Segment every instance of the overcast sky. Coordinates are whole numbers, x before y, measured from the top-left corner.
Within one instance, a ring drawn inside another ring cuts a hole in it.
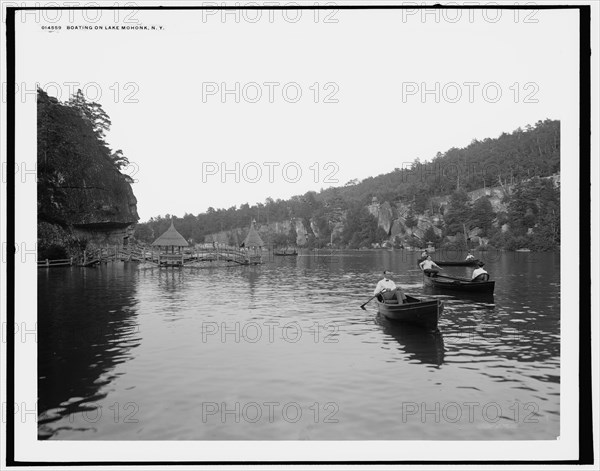
[[[127,170],[137,181],[133,187],[141,220],[160,215],[204,212],[209,206],[217,208],[264,201],[267,197],[283,198],[387,172],[416,159],[429,160],[438,152],[467,145],[474,139],[492,138],[547,118],[560,119],[578,107],[578,27],[576,11],[444,11],[436,17],[432,12],[346,10],[333,12],[283,11],[247,11],[238,16],[233,12],[172,11],[100,12],[52,12],[17,24],[18,83],[39,83],[48,93],[66,101],[71,81],[81,85],[89,99],[100,102],[113,121],[108,140],[112,149],[122,149],[133,165]],[[113,26],[156,26],[156,30],[111,30]],[[90,30],[67,30],[67,26],[102,27]],[[53,32],[41,27],[62,26]],[[223,176],[222,165],[231,171]],[[223,87],[232,92],[223,96]]]

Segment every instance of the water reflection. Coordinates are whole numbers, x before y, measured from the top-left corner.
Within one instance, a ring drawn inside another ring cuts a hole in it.
[[[239,278],[244,281],[245,281],[248,287],[250,300],[252,306],[256,304],[257,298],[257,289],[260,289],[259,281],[262,273],[259,266],[250,266],[248,267],[240,267]]]
[[[444,362],[445,350],[443,337],[438,328],[434,331],[418,327],[391,321],[379,313],[375,318],[375,323],[379,325],[383,328],[383,333],[391,337],[399,344],[399,348],[408,355],[410,360],[416,360],[420,363],[432,365],[441,366]]]
[[[494,428],[481,416],[473,422],[457,424],[421,421],[404,428],[402,438],[444,439],[449,436],[491,439],[556,438],[559,432],[560,352],[560,260],[551,254],[539,257],[535,264],[511,260],[488,260],[487,266],[497,282],[494,298],[471,299],[457,295],[433,295],[446,303],[438,332],[426,332],[381,318],[372,302],[365,312],[358,307],[368,299],[385,267],[397,272],[395,283],[419,298],[423,296],[422,275],[414,263],[418,254],[382,251],[341,253],[337,258],[316,256],[280,257],[261,266],[215,269],[137,270],[134,264],[111,264],[92,269],[39,270],[39,402],[41,438],[110,440],[131,439],[294,439],[307,435],[305,426],[310,422],[310,439],[380,439],[397,435],[399,422],[390,412],[399,408],[395,390],[407,401],[430,404],[442,401],[470,402],[474,394],[502,405],[535,403],[542,415],[538,423],[516,428]],[[297,424],[279,420],[258,425],[240,418],[209,426],[201,421],[201,401],[243,405],[254,400],[306,404],[338,403],[340,424],[315,423],[310,409]],[[296,322],[303,332],[298,341],[283,336],[281,326]],[[82,420],[81,413],[88,410],[90,420],[98,410],[104,411],[103,421]],[[263,330],[257,342],[248,327],[254,322]],[[219,329],[212,336],[203,335],[209,326]]]
[[[118,272],[105,267],[92,270],[73,267],[65,269],[46,270],[44,283],[38,283],[38,326],[39,330],[38,353],[38,406],[40,413],[38,435],[40,439],[47,439],[56,432],[50,424],[67,415],[95,410],[96,403],[107,396],[110,384],[116,378],[112,373],[116,366],[132,358],[132,352],[140,343],[136,294],[136,283],[122,281],[122,269]],[[106,292],[112,293],[108,298]]]
[[[485,293],[467,292],[453,293],[450,295],[447,290],[438,288],[434,286],[424,285],[423,290],[424,294],[431,295],[449,295],[456,298],[472,301],[478,303],[493,305],[495,300],[494,299],[494,293]]]
[[[152,274],[152,275],[157,274],[159,287],[166,292],[176,294],[180,293],[182,289],[186,287],[185,284],[186,277],[184,277],[184,269],[157,269],[150,272],[147,269],[144,273],[145,275]]]

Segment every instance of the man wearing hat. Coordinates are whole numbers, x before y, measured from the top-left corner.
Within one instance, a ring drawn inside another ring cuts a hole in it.
[[[397,301],[399,305],[405,302],[406,297],[400,288],[397,287],[395,283],[391,279],[392,272],[385,270],[383,271],[384,278],[379,281],[374,291],[374,295],[380,294],[384,302],[387,300],[392,301]]]
[[[488,273],[483,267],[485,264],[482,262],[478,262],[479,267],[474,270],[472,274],[472,281],[476,280],[477,278],[477,281],[486,281],[490,278]]]

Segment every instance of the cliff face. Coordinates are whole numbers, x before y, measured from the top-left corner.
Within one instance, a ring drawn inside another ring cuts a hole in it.
[[[388,234],[388,242],[400,243],[406,247],[416,244],[415,238],[422,242],[418,245],[428,242],[427,238],[442,237],[445,222],[443,215],[450,203],[450,195],[441,197],[434,197],[430,199],[429,207],[423,214],[411,214],[411,205],[405,202],[398,202],[393,205],[386,201],[380,203],[375,197],[366,208],[369,213],[376,218],[378,227]],[[323,238],[315,221],[311,219],[307,228],[299,218],[293,221],[278,222],[262,225],[259,229],[261,236],[265,241],[274,241],[276,235],[288,234],[292,225],[297,235],[296,240],[296,245],[305,246],[312,234],[323,243]],[[513,194],[514,187],[509,185],[494,187],[482,188],[467,193],[469,201],[473,203],[481,198],[485,198],[490,202],[493,213],[497,214],[508,211],[507,204],[503,202],[505,196]],[[246,229],[236,229],[206,237],[208,242],[216,238],[224,243],[230,243],[234,240],[243,239]],[[469,227],[466,235],[472,244],[487,245],[488,239],[481,235],[485,233],[478,227]],[[347,212],[343,212],[341,219],[332,229],[334,242],[339,239],[345,228],[349,226],[347,219]],[[447,243],[463,243],[465,237],[461,230],[459,235],[447,235],[442,242]],[[559,176],[551,176],[552,182],[556,188],[560,183]],[[500,228],[502,233],[506,233],[509,229],[508,224],[502,224]],[[491,225],[499,227],[498,220],[494,220]]]
[[[90,169],[83,174],[78,175],[65,172],[56,172],[56,179],[60,184],[46,189],[48,200],[38,200],[38,219],[46,221],[87,229],[98,229],[128,225],[138,221],[137,202],[130,184],[126,181],[127,177],[121,174],[115,169],[107,167]]]
[[[137,202],[132,190],[130,177],[121,173],[120,168],[128,163],[120,150],[113,153],[104,140],[104,131],[108,130],[110,122],[99,105],[82,102],[61,103],[38,89],[37,163],[38,173],[37,185],[38,195],[38,258],[63,258],[58,254],[73,256],[78,255],[82,249],[95,245],[122,244],[132,231],[130,227],[138,221]]]
[[[470,201],[473,202],[482,197],[487,197],[491,204],[494,212],[503,212],[507,211],[507,205],[502,202],[503,198],[511,193],[513,186],[507,185],[504,187],[491,187],[478,189],[467,193]],[[441,213],[448,205],[450,201],[450,195],[439,197],[435,197],[431,198],[431,205],[433,206],[434,210]]]
[[[296,245],[301,246],[307,245],[308,232],[301,219],[296,219],[289,221],[272,222],[268,224],[256,224],[256,229],[267,247],[274,244],[273,239],[275,235],[287,235],[292,231],[296,231]],[[216,243],[228,245],[239,246],[248,233],[249,227],[244,228],[237,228],[230,230],[222,231],[205,236],[204,243]]]
[[[139,219],[137,211],[137,201],[127,177],[108,165],[88,169],[80,175],[65,170],[56,172],[55,180],[59,183],[55,186],[45,186],[41,191],[46,198],[38,198],[38,247],[42,250],[49,246],[59,246],[64,248],[67,254],[76,255],[81,249],[96,246],[121,244],[132,234],[132,227]]]

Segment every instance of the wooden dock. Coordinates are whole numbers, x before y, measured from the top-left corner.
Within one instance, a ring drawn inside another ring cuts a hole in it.
[[[81,267],[93,267],[102,263],[121,262],[140,262],[145,267],[205,267],[223,265],[253,265],[262,263],[261,255],[248,250],[227,246],[187,249],[179,253],[167,253],[136,245],[126,246],[109,246],[83,251],[81,258],[75,258],[51,260],[38,260],[38,268],[62,267],[75,265]]]
[[[152,252],[144,254],[140,260],[145,265],[144,268],[155,266],[156,267],[187,267],[196,268],[235,265],[248,265],[261,263],[262,262],[247,251],[233,247],[216,247],[214,248],[197,248],[185,251],[181,253],[172,253]]]
[[[74,263],[74,258],[72,257],[68,259],[59,259],[51,260],[47,259],[43,260],[37,260],[38,268],[48,268],[57,267],[72,266]]]

